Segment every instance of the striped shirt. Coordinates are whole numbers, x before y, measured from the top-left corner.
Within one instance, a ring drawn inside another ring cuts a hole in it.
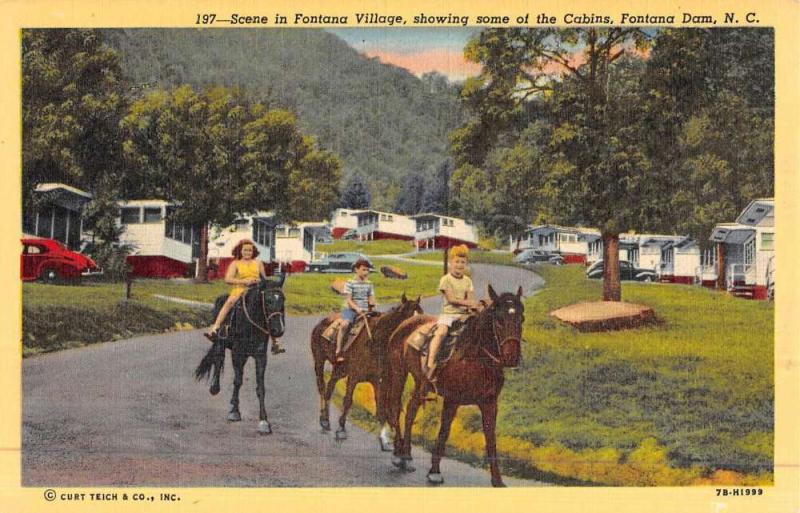
[[[374,295],[374,289],[373,285],[369,280],[361,281],[354,278],[348,281],[345,286],[344,291],[345,294],[350,296],[355,304],[362,310],[368,310],[368,300],[370,296]],[[345,303],[345,308],[349,308],[346,301]]]

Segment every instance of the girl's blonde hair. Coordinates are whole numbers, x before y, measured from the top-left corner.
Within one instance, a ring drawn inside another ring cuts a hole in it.
[[[463,245],[456,246],[449,249],[448,256],[448,260],[452,261],[454,259],[458,257],[465,258],[469,258],[469,250],[468,246],[461,244]]]

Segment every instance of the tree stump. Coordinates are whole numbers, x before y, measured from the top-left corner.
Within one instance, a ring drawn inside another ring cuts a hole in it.
[[[600,302],[579,303],[558,309],[550,313],[551,316],[574,327],[583,332],[606,331],[634,328],[657,323],[658,321],[652,309],[644,305],[610,301],[598,301]]]
[[[380,269],[381,272],[385,277],[395,279],[407,279],[408,275],[405,271],[397,267],[388,265],[386,266],[382,266]]]

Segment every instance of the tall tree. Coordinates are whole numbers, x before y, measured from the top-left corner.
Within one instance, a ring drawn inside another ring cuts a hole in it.
[[[404,180],[402,188],[397,197],[394,209],[396,212],[407,215],[417,214],[422,212],[422,198],[425,192],[424,181],[424,177],[420,172],[414,171],[406,174]]]
[[[121,145],[117,127],[127,108],[128,87],[123,80],[118,53],[107,46],[98,31],[83,29],[25,29],[22,34],[22,187],[24,208],[30,208],[35,198],[32,192],[37,184],[45,182],[61,182],[87,190],[105,198],[92,204],[91,217],[110,217],[116,207],[106,200],[117,192]],[[106,236],[114,231],[106,230]]]
[[[647,34],[636,28],[595,28],[555,29],[490,29],[482,31],[468,43],[465,52],[467,58],[482,65],[481,76],[466,84],[463,93],[477,115],[462,127],[452,138],[458,161],[463,164],[482,165],[505,131],[523,111],[530,99],[547,93],[556,113],[549,151],[552,162],[544,172],[549,201],[558,204],[561,218],[569,223],[594,225],[601,229],[605,250],[604,300],[620,301],[621,297],[617,247],[619,233],[633,222],[647,226],[651,221],[650,207],[655,200],[648,186],[649,163],[636,142],[637,118],[626,101],[637,88],[631,70],[636,65],[616,66],[615,62],[628,52],[646,46]]]
[[[187,85],[171,91],[158,91],[135,103],[122,125],[126,136],[124,148],[129,171],[126,175],[125,190],[130,196],[153,196],[165,198],[179,207],[173,215],[175,221],[196,225],[201,227],[201,250],[198,269],[199,279],[205,280],[209,223],[228,225],[239,215],[272,210],[280,221],[306,216],[309,212],[325,212],[332,206],[339,170],[338,161],[332,156],[314,148],[312,141],[300,133],[293,115],[285,111],[266,109],[263,105],[249,102],[240,90],[215,87],[197,93]],[[317,203],[311,210],[309,194],[313,194]]]
[[[340,204],[343,208],[358,209],[362,209],[369,208],[371,201],[371,193],[365,182],[364,177],[357,172],[352,174],[350,178],[345,185],[341,197]]]

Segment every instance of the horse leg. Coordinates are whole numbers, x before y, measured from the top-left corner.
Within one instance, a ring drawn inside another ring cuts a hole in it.
[[[325,358],[321,348],[318,347],[318,340],[312,340],[312,356],[314,360],[314,369],[316,378],[316,382],[320,401],[319,412],[319,420],[321,427],[325,430],[330,430],[330,425],[328,417],[326,413],[326,402],[324,398],[326,388],[325,384],[324,371]]]
[[[256,357],[256,390],[259,402],[259,419],[258,432],[262,434],[272,434],[271,426],[267,418],[267,414],[265,406],[265,372],[267,364],[266,344],[263,352],[259,352]]]
[[[376,402],[376,416],[381,428],[378,438],[381,451],[387,452],[391,451],[390,444],[388,437],[387,419],[388,417],[386,410],[386,401],[384,396],[387,392],[387,383],[381,383],[379,378],[373,378],[369,380],[373,388]]]
[[[231,403],[232,406],[228,416],[228,420],[233,422],[241,420],[241,415],[239,409],[239,393],[243,380],[243,371],[247,356],[240,354],[234,352],[232,359],[233,360],[234,374],[234,388]]]
[[[442,484],[444,481],[441,475],[439,466],[445,451],[446,442],[449,436],[451,425],[459,405],[454,401],[445,399],[443,409],[441,416],[441,424],[435,448],[432,455],[432,464],[427,476],[428,482],[432,484]]]
[[[353,394],[358,381],[352,377],[348,377],[347,379],[345,395],[343,401],[343,407],[342,412],[339,418],[339,428],[336,433],[336,440],[343,440],[347,439],[346,424],[346,420],[353,401]]]
[[[225,350],[225,346],[223,341],[218,340],[214,342],[213,350],[214,352],[214,358],[212,383],[209,389],[210,395],[217,395],[220,391],[220,377],[224,364]]]
[[[424,382],[422,377],[418,381],[416,376],[414,376],[415,384],[413,393],[407,406],[403,436],[403,445],[400,457],[407,462],[412,460],[411,451],[411,445],[412,427],[419,407],[422,403],[424,399],[422,391]],[[416,470],[406,462],[406,470],[411,471]]]
[[[337,382],[342,376],[337,374],[336,368],[334,368],[328,381],[326,387],[321,410],[321,425],[324,430],[330,431],[329,412],[330,401]]]
[[[497,405],[496,400],[490,400],[479,403],[479,407],[481,412],[483,428],[485,439],[487,458],[490,466],[491,480],[492,486],[497,487],[505,487],[499,469],[496,451],[496,425]]]

